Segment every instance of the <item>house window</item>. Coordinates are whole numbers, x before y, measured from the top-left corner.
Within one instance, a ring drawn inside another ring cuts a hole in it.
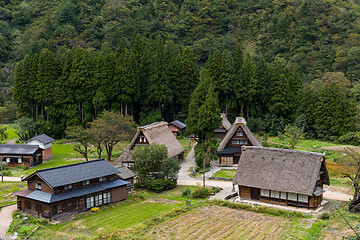
[[[280,194],[279,196],[279,191],[275,191],[273,189],[271,192],[271,197],[274,198],[279,198]]]
[[[35,189],[39,190],[43,189],[41,187],[41,183],[35,183]]]
[[[106,181],[106,177],[99,177],[99,182]]]
[[[65,211],[71,211],[76,209],[77,207],[77,203],[76,201],[72,201],[72,202],[63,203],[62,206],[62,210]]]
[[[299,194],[298,197],[298,201],[301,202],[308,203],[308,196],[306,195]]]
[[[248,143],[246,139],[242,139],[244,140],[240,140],[240,145],[244,145],[248,144]]]
[[[219,164],[233,164],[233,157],[221,157],[221,163]]]
[[[70,183],[69,185],[65,185],[64,188],[64,190],[67,190],[72,189],[72,185]]]
[[[269,197],[269,190],[265,189],[261,189],[260,195],[265,197]]]
[[[95,206],[99,206],[103,204],[103,196],[101,192],[99,194],[98,192],[95,196]]]
[[[239,130],[241,131],[237,131],[236,134],[236,136],[240,137],[243,136],[243,131]]]
[[[90,181],[88,180],[84,180],[86,181],[82,181],[82,184],[83,186],[91,184],[90,183]]]
[[[103,194],[103,198],[104,204],[110,203],[111,201],[111,192],[104,192]]]
[[[86,200],[86,205],[87,209],[94,207],[94,197],[91,193],[91,195],[87,195]]]
[[[232,145],[239,145],[240,143],[240,141],[236,139],[233,139],[232,141]]]

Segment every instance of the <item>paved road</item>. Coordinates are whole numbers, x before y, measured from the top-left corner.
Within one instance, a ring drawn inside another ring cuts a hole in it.
[[[5,236],[10,224],[12,220],[12,213],[17,209],[16,204],[8,206],[7,206],[0,209],[0,239],[2,238],[6,239]]]
[[[178,185],[188,185],[186,186],[194,185],[198,185],[203,186],[202,176],[198,176],[195,178],[189,176],[190,173],[189,170],[192,167],[194,155],[194,146],[181,164],[181,168],[178,175]],[[219,199],[224,200],[225,197],[233,193],[233,187],[232,182],[228,181],[220,181],[210,180],[206,176],[206,186],[214,186],[223,188],[223,190],[209,199]],[[327,190],[325,185],[325,192],[323,195],[324,199],[342,201],[348,201],[352,199],[352,195],[350,195],[340,192],[336,192]]]
[[[12,177],[4,176],[3,179],[5,181],[21,181],[21,177]],[[0,185],[1,183],[1,175],[0,177]]]

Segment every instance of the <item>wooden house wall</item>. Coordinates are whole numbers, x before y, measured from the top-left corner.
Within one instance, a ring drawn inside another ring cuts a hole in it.
[[[147,140],[143,133],[140,133],[137,138],[134,145],[140,145],[149,144],[148,138]],[[140,143],[140,138],[144,139],[145,137],[146,141],[147,142],[141,141]]]
[[[127,198],[127,192],[128,194],[127,186],[125,185],[123,186],[122,186],[115,188],[111,189],[111,202],[115,202],[119,201],[124,200]]]
[[[54,194],[54,190],[48,185],[39,177],[36,175],[35,175],[29,179],[28,180],[28,189],[33,190],[39,190],[35,188],[35,183],[41,183],[41,191],[49,193]]]
[[[46,160],[52,158],[52,147],[50,147],[48,148],[43,150],[42,152],[43,156],[43,160]]]
[[[232,147],[250,146],[252,146],[252,145],[248,137],[245,132],[245,130],[244,132],[242,128],[240,125],[233,135],[227,144],[227,146]],[[247,140],[247,144],[234,144],[233,145],[232,140]],[[239,130],[241,130],[243,132],[243,136],[236,136],[236,135]]]
[[[276,192],[276,197],[272,194],[271,190],[264,190],[268,192],[268,196],[258,195],[257,193],[260,189],[243,186],[239,186],[239,196],[243,199],[254,200],[258,200],[267,203],[283,205],[299,207],[314,208],[320,206],[324,196],[321,195],[317,197],[314,196],[310,197],[305,195],[297,194],[289,193],[285,192],[273,191],[273,193]],[[305,200],[305,196],[307,197],[306,203]]]

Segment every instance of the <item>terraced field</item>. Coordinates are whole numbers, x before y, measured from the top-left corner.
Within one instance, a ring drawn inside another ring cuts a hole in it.
[[[291,223],[289,219],[266,216],[261,214],[240,210],[236,210],[224,207],[216,206],[212,206],[210,207],[204,207],[193,211],[180,217],[171,220],[157,226],[151,230],[147,237],[150,239],[278,239],[285,238],[285,234],[289,229]]]

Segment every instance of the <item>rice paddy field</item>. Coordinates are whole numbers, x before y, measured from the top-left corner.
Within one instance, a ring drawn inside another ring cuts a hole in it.
[[[15,192],[20,191],[26,188],[27,186],[27,184],[23,182],[0,182],[0,208],[4,206],[5,206],[16,203],[16,196],[15,196],[11,193]]]

